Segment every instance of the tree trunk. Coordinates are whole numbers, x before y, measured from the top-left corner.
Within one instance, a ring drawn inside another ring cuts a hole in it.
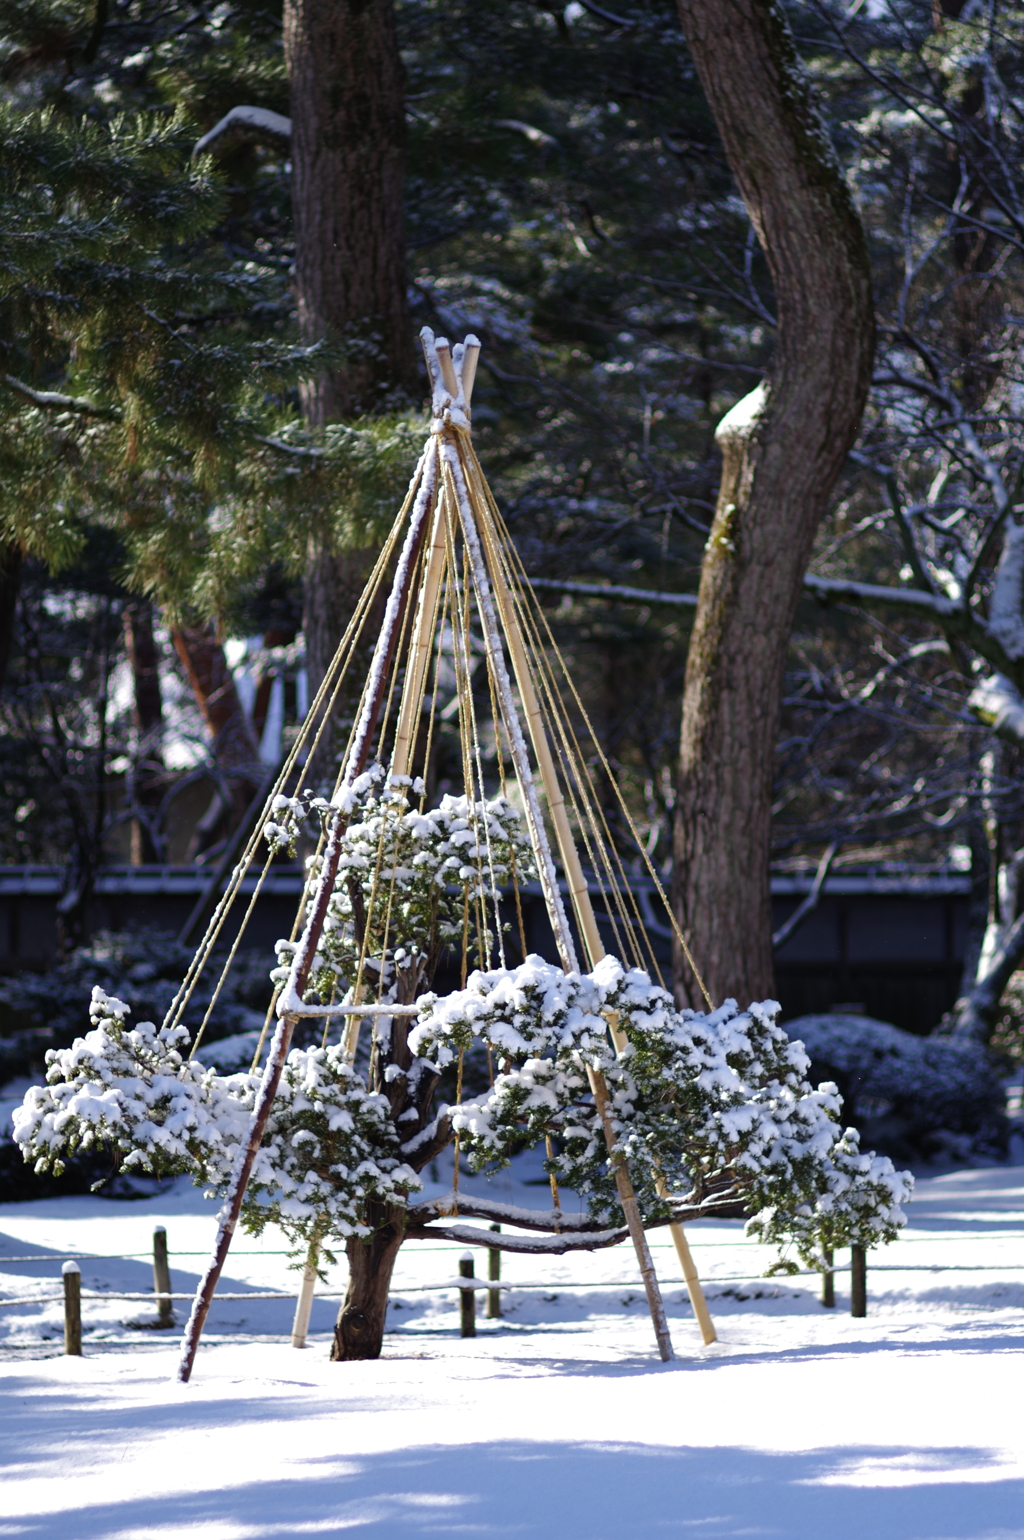
[[[163,716],[159,674],[159,659],[154,633],[152,604],[148,599],[136,598],[126,605],[123,618],[126,649],[132,673],[134,694],[133,715],[136,738],[136,747],[132,790],[135,803],[154,822],[164,791],[164,765],[162,757]],[[131,825],[131,864],[136,865],[159,861],[164,854],[154,835],[154,829],[146,818],[136,818]]]
[[[321,684],[358,601],[376,557],[376,551],[354,550],[335,555],[311,545],[304,590],[304,627],[309,694],[312,699]],[[323,790],[332,788],[351,725],[358,712],[360,694],[371,660],[387,597],[386,583],[362,630],[358,646],[319,749],[310,769],[311,783]]]
[[[226,800],[217,792],[210,809],[201,822],[197,848],[190,853],[190,859],[213,843],[218,833],[234,826],[245,813],[261,780],[258,748],[248,719],[243,708],[221,644],[212,625],[184,625],[172,630],[172,638],[211,736],[213,751],[217,766],[227,779],[231,791]]]
[[[331,1354],[331,1361],[377,1359],[381,1354],[391,1276],[404,1235],[405,1225],[405,1209],[370,1203],[367,1217],[374,1230],[369,1240],[351,1239],[346,1243],[350,1271],[346,1294],[336,1323]]]
[[[292,199],[296,248],[295,278],[301,331],[310,342],[325,336],[347,349],[343,364],[303,388],[304,412],[312,426],[404,405],[415,386],[416,355],[409,323],[404,234],[404,176],[406,143],[404,81],[391,0],[285,0],[284,39],[291,94]],[[337,553],[324,535],[311,543],[305,595],[305,626],[310,693],[318,688],[361,591],[367,567],[366,553]],[[344,742],[340,727],[332,727],[313,775],[326,780]]]
[[[21,547],[14,543],[0,544],[0,687],[3,686],[10,655],[21,579],[22,557]]]
[[[706,546],[684,689],[680,773],[674,832],[674,900],[683,930],[715,1000],[732,994],[743,1003],[770,995],[773,985],[769,880],[770,806],[783,677],[790,632],[815,532],[858,427],[870,382],[874,343],[871,279],[865,240],[848,188],[831,150],[783,14],[771,0],[678,0],[684,30],[731,167],[769,264],[778,308],[778,343],[767,380],[728,414],[716,433],[724,459],[713,526]],[[697,1005],[695,982],[679,957],[675,970],[681,999]]]

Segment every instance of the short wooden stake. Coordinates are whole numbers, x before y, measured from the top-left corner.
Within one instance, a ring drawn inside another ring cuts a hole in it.
[[[834,1308],[835,1302],[834,1271],[833,1273],[834,1255],[832,1250],[824,1247],[823,1252],[824,1268],[822,1274],[822,1289],[821,1302],[825,1308]]]
[[[475,1288],[471,1287],[460,1287],[460,1334],[462,1338],[476,1337],[476,1319]],[[474,1259],[471,1251],[465,1251],[460,1258],[459,1267],[460,1278],[474,1279]]]
[[[502,1316],[500,1290],[494,1287],[488,1291],[488,1303],[487,1314],[489,1319],[498,1319]],[[488,1276],[490,1281],[496,1282],[500,1280],[501,1272],[500,1260],[502,1255],[498,1248],[492,1247],[489,1251],[489,1267]],[[500,1233],[501,1225],[493,1222],[489,1227],[492,1232]]]
[[[63,1265],[62,1269],[64,1296],[65,1332],[65,1355],[82,1356],[81,1287],[80,1267],[74,1260],[68,1260]]]
[[[293,1348],[300,1349],[305,1347],[308,1332],[317,1273],[318,1247],[314,1244],[309,1247],[293,1323],[291,1342]]]
[[[163,1225],[155,1227],[153,1237],[153,1262],[154,1292],[157,1296],[157,1328],[171,1328],[174,1324],[172,1302],[170,1298],[171,1288],[166,1230]]]
[[[851,1249],[851,1273],[850,1312],[852,1317],[865,1317],[867,1312],[866,1251],[863,1246],[853,1245]]]

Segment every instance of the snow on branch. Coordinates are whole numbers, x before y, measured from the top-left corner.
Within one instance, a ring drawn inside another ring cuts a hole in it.
[[[269,140],[274,143],[290,142],[292,128],[291,119],[270,110],[254,106],[242,105],[233,108],[205,135],[197,141],[191,154],[195,158],[208,151],[227,134],[233,140],[244,137]]]
[[[998,563],[989,606],[989,630],[999,641],[1010,659],[1016,661],[1024,658],[1024,621],[1021,614],[1022,588],[1024,584],[1024,527],[1009,519],[1005,527],[1002,552]]]
[[[114,421],[120,421],[122,415],[119,409],[112,407],[104,407],[85,398],[79,398],[56,392],[38,391],[11,375],[5,374],[3,378],[7,387],[39,408],[56,411],[68,411]]]
[[[1024,698],[1012,681],[1002,674],[995,674],[978,685],[969,697],[968,704],[975,715],[998,735],[1007,741],[1016,744],[1024,743]]]

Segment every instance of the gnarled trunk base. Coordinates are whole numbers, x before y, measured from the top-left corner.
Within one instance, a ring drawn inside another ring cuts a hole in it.
[[[370,1204],[368,1221],[375,1226],[370,1240],[351,1239],[346,1243],[350,1273],[348,1287],[337,1319],[331,1353],[331,1361],[378,1359],[381,1353],[391,1276],[405,1232],[405,1209]]]

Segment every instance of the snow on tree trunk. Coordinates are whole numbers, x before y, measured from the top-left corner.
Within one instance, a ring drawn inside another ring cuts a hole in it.
[[[714,998],[759,999],[772,991],[768,864],[771,791],[787,645],[812,541],[834,483],[857,431],[870,380],[874,341],[870,270],[862,228],[780,8],[765,0],[678,0],[684,30],[728,158],[773,275],[779,332],[768,380],[730,412],[717,431],[724,466],[715,516],[705,553],[684,691],[679,789],[675,822],[675,905]],[[677,958],[680,993],[695,1004],[695,983]]]

